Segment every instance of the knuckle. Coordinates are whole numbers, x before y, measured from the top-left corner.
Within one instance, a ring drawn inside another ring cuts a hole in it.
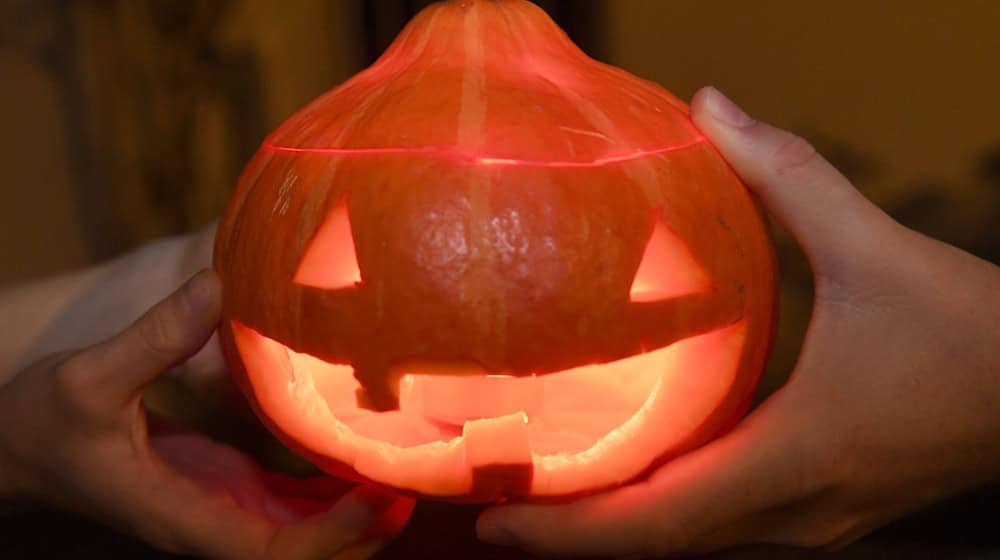
[[[93,373],[92,368],[86,360],[78,355],[62,359],[52,370],[52,385],[54,392],[54,396],[58,402],[62,404],[64,409],[76,412],[83,412],[86,408],[85,404],[87,395],[91,392],[91,378]]]
[[[88,368],[82,364],[80,359],[75,356],[70,356],[58,361],[52,366],[53,378],[56,385],[61,388],[74,386],[80,383],[80,378],[86,375]]]
[[[799,136],[788,133],[771,155],[771,164],[774,170],[780,175],[792,173],[805,167],[818,160],[820,156],[811,143]]]
[[[144,347],[152,354],[167,357],[175,355],[183,346],[184,342],[183,333],[176,328],[178,311],[175,305],[166,305],[156,309],[139,322],[138,333]]]

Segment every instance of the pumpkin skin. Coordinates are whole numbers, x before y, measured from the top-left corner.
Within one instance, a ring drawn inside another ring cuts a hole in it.
[[[289,446],[335,476],[384,484],[416,494],[457,501],[578,494],[621,484],[727,430],[746,411],[773,339],[776,296],[775,258],[765,222],[740,180],[690,121],[687,106],[662,88],[585,56],[541,10],[524,0],[465,0],[432,5],[416,16],[375,64],[309,104],[274,131],[247,165],[218,228],[214,262],[223,282],[224,299],[220,338],[233,375],[265,424]]]

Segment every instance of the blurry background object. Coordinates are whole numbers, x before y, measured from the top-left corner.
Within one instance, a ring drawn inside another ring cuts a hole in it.
[[[197,228],[219,214],[242,166],[268,132],[308,101],[369,64],[427,0],[191,0],[1,0],[0,5],[0,119],[6,132],[0,138],[0,229],[0,284],[25,280],[102,260],[150,239]],[[990,0],[883,2],[852,0],[822,3],[774,0],[751,2],[669,2],[658,0],[552,0],[539,2],[588,54],[660,83],[686,100],[700,85],[714,84],[760,118],[805,135],[870,198],[906,225],[1000,263],[1000,84],[1000,3]],[[808,266],[792,243],[778,235],[783,278],[779,340],[762,388],[773,391],[792,367],[810,308],[811,288]],[[972,546],[1000,543],[950,515],[938,515],[930,524]],[[927,538],[920,529],[903,535],[904,539]],[[985,495],[997,514],[995,494]]]

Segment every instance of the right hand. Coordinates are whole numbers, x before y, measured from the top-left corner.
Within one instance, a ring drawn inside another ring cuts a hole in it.
[[[1000,267],[900,226],[863,197],[847,180],[800,138],[749,117],[714,90],[699,91],[692,103],[693,120],[803,249],[815,274],[815,302],[804,344],[790,381],[728,434],[658,468],[648,479],[564,504],[503,504],[490,509],[479,519],[478,532],[483,540],[520,546],[546,555],[647,555],[688,554],[753,543],[776,543],[809,546],[841,546],[904,514],[988,481],[1000,479]]]

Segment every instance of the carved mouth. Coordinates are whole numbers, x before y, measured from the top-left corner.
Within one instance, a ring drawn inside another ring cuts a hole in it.
[[[460,437],[469,422],[486,421],[510,415],[522,415],[529,447],[533,453],[544,455],[577,453],[590,448],[601,438],[631,418],[664,378],[659,373],[669,368],[672,350],[668,347],[609,363],[579,367],[540,376],[474,375],[467,373],[453,375],[405,373],[400,381],[400,407],[398,411],[376,412],[357,408],[354,396],[360,387],[350,366],[330,364],[305,354],[289,351],[292,368],[297,372],[308,372],[331,412],[359,435],[405,447]],[[430,372],[432,365],[423,365],[420,370]]]
[[[332,364],[293,350],[236,321],[230,324],[259,405],[287,434],[316,452],[345,463],[364,476],[400,487],[427,487],[429,479],[440,495],[459,495],[471,490],[475,470],[500,465],[528,465],[533,471],[530,482],[532,494],[561,494],[626,481],[673,445],[679,444],[715,410],[731,389],[745,334],[744,321],[652,351],[609,363],[585,366],[535,377],[404,374],[398,410],[377,412],[358,407],[355,396],[359,386],[349,365]]]

